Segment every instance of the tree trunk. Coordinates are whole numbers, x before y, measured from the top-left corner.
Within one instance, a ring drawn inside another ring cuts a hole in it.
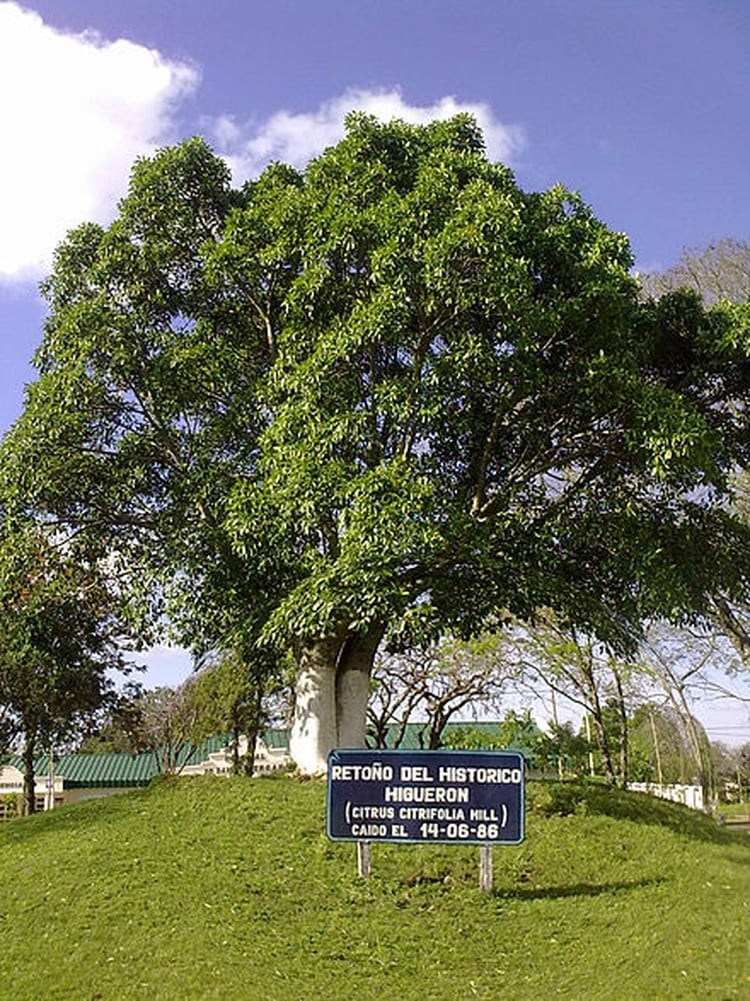
[[[242,763],[242,769],[245,775],[252,777],[254,773],[255,757],[257,742],[263,722],[263,706],[264,692],[262,687],[259,683],[253,695],[253,703],[251,716],[246,730],[247,750]]]
[[[388,717],[368,712],[366,726],[372,739],[374,739],[375,748],[380,749],[386,749],[388,746]]]
[[[300,771],[307,775],[326,774],[328,753],[336,746],[337,739],[336,686],[336,667],[343,640],[342,632],[303,641],[299,649],[294,714],[290,742],[290,753]]]
[[[594,670],[593,661],[590,649],[588,649],[587,654],[581,666],[583,681],[581,688],[589,702],[591,715],[593,719],[596,741],[600,756],[606,784],[611,788],[615,786],[616,782],[615,772],[612,760],[611,749],[606,729],[605,722]]]
[[[240,774],[240,759],[239,748],[241,732],[241,727],[237,715],[235,704],[230,711],[232,741],[231,745],[232,757],[232,774]]]
[[[369,693],[370,674],[376,652],[384,631],[384,627],[374,626],[366,634],[350,633],[343,626],[333,633],[305,641],[299,650],[294,717],[290,742],[291,755],[301,773],[313,775],[326,773],[329,752],[336,747],[365,747],[366,710]]]
[[[613,669],[617,694],[617,706],[620,729],[619,764],[620,778],[620,786],[623,790],[628,788],[628,757],[629,745],[628,728],[627,707],[620,675],[617,670]]]
[[[361,748],[366,746],[366,720],[367,706],[370,690],[370,680],[373,661],[384,632],[382,627],[374,626],[365,634],[353,633],[348,636],[340,650],[336,671],[335,694],[336,698],[337,746],[344,748]]]
[[[23,814],[28,815],[33,814],[36,810],[35,787],[34,761],[35,747],[35,740],[32,736],[27,736],[24,746],[22,755],[24,767],[24,771]]]
[[[705,811],[710,811],[715,791],[715,771],[705,733],[700,725],[696,721],[688,707],[685,712],[683,720],[698,770],[698,778],[702,791]]]
[[[598,749],[600,753],[602,766],[606,785],[611,788],[615,788],[616,782],[615,771],[613,765],[610,745],[600,705],[597,697],[592,707],[593,713],[594,728]]]

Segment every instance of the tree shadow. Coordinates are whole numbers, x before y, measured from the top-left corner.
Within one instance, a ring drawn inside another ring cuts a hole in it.
[[[559,899],[581,897],[594,897],[638,890],[662,885],[666,880],[659,877],[625,881],[621,881],[602,883],[579,883],[562,886],[539,886],[531,885],[509,888],[499,888],[493,891],[492,895],[496,898],[506,900],[534,900]]]

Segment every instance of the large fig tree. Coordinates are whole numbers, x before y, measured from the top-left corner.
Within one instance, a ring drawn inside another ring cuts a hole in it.
[[[118,219],[107,231],[85,225],[62,244],[46,290],[52,307],[25,413],[5,445],[6,476],[18,493],[101,538],[138,573],[137,583],[152,599],[151,617],[168,616],[191,642],[286,647],[295,651],[298,672],[292,750],[303,771],[322,771],[330,748],[362,744],[370,667],[384,634],[396,631],[404,640],[448,629],[470,635],[507,610],[529,620],[541,606],[617,646],[632,641],[645,615],[700,615],[713,580],[730,593],[744,589],[745,533],[721,507],[728,472],[745,456],[746,347],[728,311],[706,312],[695,297],[675,292],[656,303],[640,301],[627,239],[600,223],[577,195],[557,186],[545,193],[524,193],[506,167],[488,162],[476,123],[466,117],[419,127],[353,115],[345,139],[298,172],[277,164],[240,191],[231,190],[224,165],[197,139],[137,164]]]

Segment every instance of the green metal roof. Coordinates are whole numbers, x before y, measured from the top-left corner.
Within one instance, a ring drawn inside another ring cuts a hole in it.
[[[135,787],[147,784],[158,771],[158,766],[155,755],[151,753],[135,755],[116,753],[95,753],[75,752],[64,755],[54,763],[54,776],[63,778],[65,788],[98,787]],[[37,777],[47,775],[49,767],[49,759],[47,755],[35,757],[34,772]],[[24,766],[22,757],[14,753],[9,753],[0,760],[0,764],[12,765],[23,774]]]
[[[65,788],[132,788],[146,785],[160,771],[158,755],[152,752],[131,755],[126,753],[106,752],[102,753],[82,752],[74,752],[64,755],[54,763],[55,776],[63,777]],[[197,764],[207,759],[210,755],[230,746],[232,738],[230,734],[219,734],[199,744],[186,746],[179,756],[179,766]],[[289,747],[289,731],[284,729],[268,729],[261,734],[268,748],[284,749]],[[23,773],[23,761],[20,755],[10,752],[0,757],[0,765],[8,763]],[[36,776],[46,775],[50,763],[46,754],[35,757],[34,768]]]
[[[8,765],[14,767],[23,773],[24,769],[24,764],[22,756],[14,752],[7,751],[0,756],[0,767]],[[49,765],[49,759],[47,755],[37,755],[34,760],[34,771],[35,775],[47,774]]]
[[[289,748],[289,740],[290,734],[288,729],[278,728],[265,730],[261,736],[267,748],[276,750]]]
[[[23,764],[21,756],[13,752],[8,751],[0,755],[0,767],[8,765],[23,771]]]
[[[112,788],[130,788],[146,785],[160,771],[156,755],[152,752],[133,755],[118,753],[92,753],[76,752],[64,756],[55,764],[55,773],[63,777],[65,788],[89,788],[93,787]]]
[[[55,775],[63,778],[65,788],[133,788],[147,785],[160,770],[158,756],[152,752],[137,754],[106,752],[102,753],[82,752],[73,752],[61,756],[54,764]],[[197,764],[231,744],[231,735],[219,734],[195,746],[188,745],[179,756],[179,766]],[[265,730],[262,737],[267,746],[275,749],[288,748],[288,730]],[[0,765],[11,765],[23,773],[24,768],[22,756],[9,752],[0,756]],[[47,754],[35,757],[34,768],[36,776],[47,775],[49,763]]]

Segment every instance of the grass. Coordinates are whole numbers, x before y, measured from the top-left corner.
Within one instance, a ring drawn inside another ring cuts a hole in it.
[[[324,785],[285,777],[253,780],[206,777],[157,782],[147,789],[8,823],[0,827],[0,998],[24,1001],[166,999],[297,1001],[448,1001],[546,998],[597,999],[750,999],[750,835],[720,829],[709,817],[638,794],[609,793],[599,787],[530,783],[527,792],[527,836],[521,845],[494,848],[495,892],[485,897],[478,891],[478,849],[446,846],[373,845],[373,875],[368,882],[357,878],[354,845],[329,843],[324,834]]]
[[[746,801],[741,803],[723,804],[719,809],[719,814],[726,822],[750,820],[750,802]]]

